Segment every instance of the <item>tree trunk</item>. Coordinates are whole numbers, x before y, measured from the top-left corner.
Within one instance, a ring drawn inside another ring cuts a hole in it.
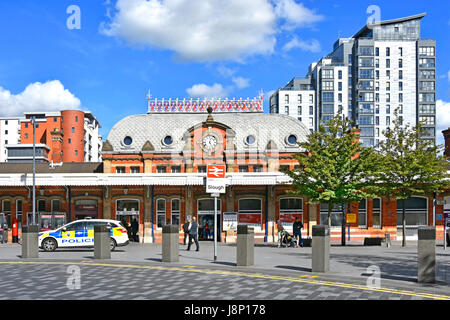
[[[405,205],[406,203],[406,199],[402,199],[403,208],[402,213],[402,236],[402,246],[405,247],[406,245],[406,209]]]
[[[330,229],[331,231],[331,219],[332,205],[333,204],[329,203],[328,208],[328,226]]]

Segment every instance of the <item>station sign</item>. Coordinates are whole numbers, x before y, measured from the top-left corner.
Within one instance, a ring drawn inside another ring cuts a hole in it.
[[[225,178],[226,166],[224,165],[207,165],[206,193],[218,194],[222,194],[226,192],[226,183],[227,179]]]

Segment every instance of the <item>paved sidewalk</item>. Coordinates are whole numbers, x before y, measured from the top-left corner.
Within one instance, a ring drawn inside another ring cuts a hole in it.
[[[391,248],[376,246],[351,245],[344,247],[337,245],[332,245],[330,251],[330,271],[326,276],[333,277],[353,277],[365,279],[373,274],[372,268],[379,268],[382,281],[391,280],[417,285],[417,246],[412,242],[405,247],[394,244]],[[278,248],[272,244],[257,244],[254,249],[255,255],[254,266],[246,269],[276,272],[295,275],[301,273],[311,273],[311,248]],[[236,244],[218,244],[217,261],[213,261],[214,253],[214,247],[212,242],[200,242],[200,252],[194,250],[186,251],[187,246],[180,244],[179,261],[173,265],[189,265],[215,268],[236,269]],[[118,247],[111,255],[111,261],[118,261],[134,263],[151,263],[162,264],[161,244],[147,244],[131,243],[125,247]],[[93,249],[59,249],[54,252],[39,252],[39,260],[52,261],[70,260],[75,261],[93,259],[94,254]],[[436,277],[437,285],[450,286],[450,248],[445,251],[442,246],[437,246],[436,250],[437,268]],[[0,260],[20,260],[21,250],[20,244],[0,244]]]

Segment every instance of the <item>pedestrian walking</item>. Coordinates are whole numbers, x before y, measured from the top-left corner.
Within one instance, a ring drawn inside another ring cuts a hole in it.
[[[192,219],[192,223],[190,224],[189,235],[189,241],[187,251],[189,251],[192,244],[192,241],[193,239],[196,245],[196,251],[199,251],[198,234],[198,225],[196,221],[196,217],[193,217]]]
[[[186,245],[186,240],[188,237],[190,225],[190,219],[184,223],[183,226],[184,236],[183,245]]]
[[[303,247],[303,243],[302,239],[301,230],[303,228],[303,224],[300,220],[298,216],[297,218],[296,216],[295,221],[293,224],[293,232],[294,238],[298,239],[297,240],[297,247],[301,246],[302,247]]]
[[[133,218],[133,220],[131,224],[131,236],[133,240],[133,241],[138,242],[138,237],[137,235],[139,227],[139,223],[138,223],[136,218]]]

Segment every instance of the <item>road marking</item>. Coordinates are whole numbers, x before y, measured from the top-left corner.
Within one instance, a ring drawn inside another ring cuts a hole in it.
[[[212,270],[206,269],[204,270],[192,268],[169,267],[157,266],[148,266],[119,264],[97,263],[90,263],[89,266],[97,266],[123,268],[129,268],[155,270],[178,271],[220,275],[238,276],[263,279],[287,281],[289,282],[306,283],[316,285],[320,285],[353,289],[402,295],[413,296],[424,298],[442,300],[450,300],[450,296],[422,292],[418,292],[388,288],[374,288],[361,285],[327,281],[307,278],[294,278],[283,276],[278,276],[230,271]],[[19,261],[0,261],[0,264],[14,264],[47,265],[87,265],[83,262],[55,262]],[[318,276],[310,276],[314,278]]]

